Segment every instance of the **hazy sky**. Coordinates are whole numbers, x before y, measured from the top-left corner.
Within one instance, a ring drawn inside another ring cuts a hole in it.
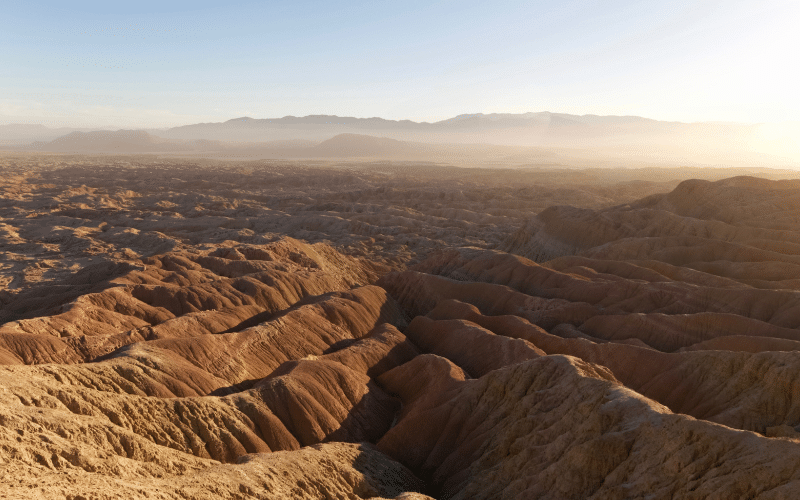
[[[465,113],[548,111],[582,114],[622,114],[681,121],[775,122],[800,119],[800,1],[785,1],[628,1],[503,1],[231,2],[212,1],[59,2],[3,0],[0,10],[0,123],[19,122],[80,126],[164,126],[248,116],[257,118],[322,114],[434,121]]]

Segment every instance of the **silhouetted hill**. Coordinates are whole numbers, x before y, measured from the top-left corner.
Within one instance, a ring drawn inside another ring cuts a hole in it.
[[[84,153],[88,152],[119,153],[131,153],[216,150],[223,148],[218,141],[203,139],[191,141],[177,142],[154,136],[144,130],[118,130],[110,131],[73,132],[46,143],[36,143],[31,145],[30,149],[52,152],[73,152]]]
[[[74,132],[58,138],[45,145],[42,149],[48,151],[103,151],[144,152],[158,150],[166,141],[160,138],[156,138],[144,131],[124,130],[113,131]]]
[[[87,132],[97,129],[86,128],[82,129],[65,127],[54,128],[50,128],[40,124],[8,124],[6,125],[0,125],[0,146],[27,144],[35,142],[41,142],[43,143],[76,131]]]
[[[340,134],[323,142],[311,149],[314,156],[354,157],[375,156],[382,156],[391,157],[411,154],[416,150],[408,143],[392,139],[355,134]]]

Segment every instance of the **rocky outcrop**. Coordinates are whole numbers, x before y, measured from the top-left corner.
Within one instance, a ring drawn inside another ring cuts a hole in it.
[[[634,344],[600,343],[583,336],[571,336],[568,329],[556,327],[551,334],[517,316],[484,316],[474,306],[456,301],[443,301],[428,315],[436,320],[426,319],[429,334],[443,330],[458,331],[456,327],[477,329],[524,342],[542,354],[560,354],[574,356],[590,363],[608,368],[615,378],[628,387],[666,406],[672,411],[737,428],[765,433],[768,428],[782,425],[800,429],[800,393],[795,388],[800,382],[796,374],[800,358],[795,353],[766,351],[755,354],[721,349],[717,351],[697,350],[693,352],[665,353]],[[494,369],[515,363],[510,358],[506,363],[495,363]],[[484,354],[481,359],[496,359],[497,354]]]
[[[403,417],[378,443],[379,449],[418,470],[436,486],[439,498],[625,498],[651,496],[655,498],[727,498],[745,495],[755,498],[785,498],[800,487],[800,449],[794,441],[772,439],[679,415],[618,384],[601,369],[572,357],[545,356],[488,373],[477,380],[426,382],[413,396]],[[402,366],[380,377],[390,391],[407,395],[409,386],[400,374],[407,368]],[[442,379],[446,372],[429,370],[430,377]]]

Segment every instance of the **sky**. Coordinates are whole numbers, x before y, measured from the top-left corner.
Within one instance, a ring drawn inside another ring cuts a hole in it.
[[[576,114],[637,115],[661,120],[775,123],[800,121],[800,4],[797,0],[545,1],[349,1],[225,2],[213,1],[63,2],[3,0],[0,36],[0,123],[39,123],[49,126],[146,128],[218,121],[244,116],[263,118],[316,114],[435,121],[466,113],[516,113],[547,111]]]

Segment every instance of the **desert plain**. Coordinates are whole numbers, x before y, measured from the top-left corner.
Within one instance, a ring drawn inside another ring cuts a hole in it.
[[[230,160],[151,155],[82,155],[15,151],[0,159],[0,499],[155,499],[518,499],[737,498],[788,499],[800,497],[800,175],[789,169],[462,167],[430,162],[352,160]]]

